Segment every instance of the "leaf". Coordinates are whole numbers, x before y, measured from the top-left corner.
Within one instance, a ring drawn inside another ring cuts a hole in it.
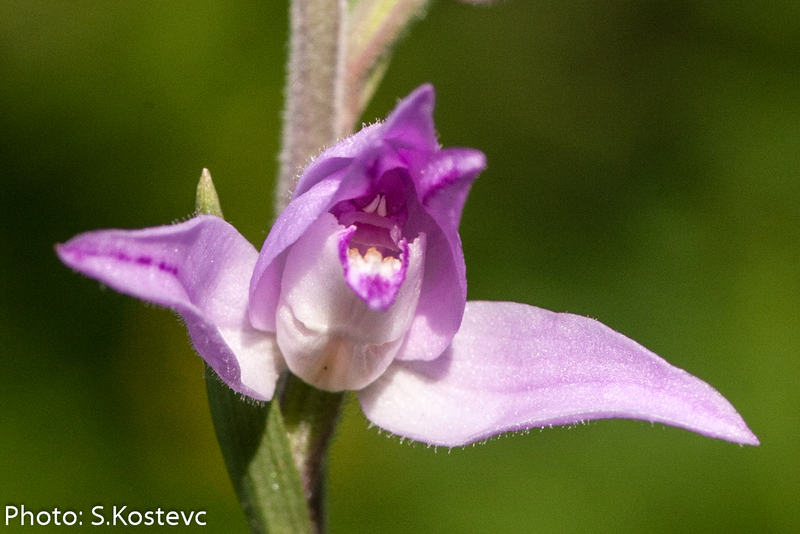
[[[206,366],[206,385],[214,427],[232,483],[241,503],[253,534],[310,534],[314,532],[299,472],[295,464],[278,402],[259,403],[243,398],[223,383],[210,367]]]

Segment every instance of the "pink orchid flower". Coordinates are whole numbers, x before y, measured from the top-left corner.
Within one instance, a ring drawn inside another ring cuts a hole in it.
[[[426,84],[401,101],[385,122],[370,126],[321,153],[302,173],[291,201],[272,227],[260,253],[225,220],[201,215],[180,224],[137,230],[103,230],[81,234],[56,249],[64,264],[119,291],[176,311],[184,320],[196,350],[232,389],[257,400],[271,400],[279,375],[287,369],[315,387],[328,391],[355,390],[367,419],[378,426],[400,436],[435,445],[460,446],[504,432],[604,418],[634,418],[681,427],[709,436],[744,444],[759,443],[732,405],[709,385],[593,319],[507,302],[466,302],[465,263],[457,227],[472,181],[485,167],[485,155],[473,149],[439,147],[433,124],[434,90]]]

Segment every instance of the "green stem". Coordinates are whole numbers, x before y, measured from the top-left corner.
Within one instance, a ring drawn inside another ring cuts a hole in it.
[[[276,400],[266,403],[255,403],[234,392],[206,364],[206,386],[216,434],[231,480],[253,534],[322,534],[326,531],[325,490],[328,448],[338,422],[344,394],[320,391],[288,373],[283,376],[276,391]]]
[[[324,532],[326,523],[325,496],[327,473],[327,455],[329,446],[339,419],[344,396],[342,392],[332,393],[319,390],[305,383],[294,375],[287,374],[280,400],[284,422],[295,464],[298,468],[308,504],[312,522],[317,528],[317,532]]]
[[[296,467],[278,403],[256,403],[246,400],[223,383],[210,367],[206,366],[206,385],[212,417],[218,441],[233,485],[241,504],[251,530],[255,534],[311,534],[322,530],[314,528],[306,503],[305,493]]]
[[[343,394],[323,392],[309,386],[287,372],[280,379],[272,402],[260,403],[246,399],[229,388],[206,363],[206,386],[213,423],[228,472],[252,532],[256,534],[322,534],[326,524],[324,501],[327,450],[338,420]],[[203,168],[196,195],[196,213],[223,217],[217,193],[208,170]]]

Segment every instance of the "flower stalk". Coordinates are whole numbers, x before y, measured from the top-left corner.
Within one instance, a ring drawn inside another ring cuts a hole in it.
[[[324,533],[327,523],[325,502],[327,475],[327,455],[329,446],[339,419],[344,396],[343,392],[332,393],[319,390],[309,385],[290,373],[285,373],[277,390],[280,401],[283,424],[292,456],[299,473],[312,524],[316,533]]]
[[[337,422],[344,394],[323,392],[304,383],[286,372],[277,387],[275,400],[265,403],[255,403],[242,397],[232,390],[206,364],[206,386],[216,434],[232,482],[252,532],[256,534],[323,534],[326,529],[325,496],[327,450]]]
[[[206,362],[205,367],[206,387],[210,410],[217,438],[229,475],[251,531],[255,534],[313,534],[321,531],[312,520],[312,516],[318,519],[323,516],[320,512],[311,514],[307,504],[309,492],[299,476],[297,446],[291,446],[302,439],[288,437],[278,401],[263,403],[249,401],[228,387]],[[220,202],[208,168],[203,170],[197,189],[195,210],[198,215],[210,215],[223,218]],[[309,485],[318,483],[306,475]],[[294,423],[295,435],[299,425]]]

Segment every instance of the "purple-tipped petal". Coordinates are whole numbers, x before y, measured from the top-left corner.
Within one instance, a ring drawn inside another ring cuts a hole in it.
[[[338,142],[314,158],[304,170],[292,194],[292,199],[297,198],[321,181],[347,167],[366,150],[368,151],[380,143],[381,122],[365,127],[358,132]]]
[[[419,198],[426,209],[443,227],[448,226],[457,231],[464,205],[472,183],[486,167],[486,157],[482,152],[467,148],[450,148],[441,150],[432,157],[420,174],[415,184]]]
[[[365,128],[324,151],[311,162],[303,172],[293,194],[293,198],[299,197],[325,178],[345,168],[355,160],[363,162],[374,160],[380,165],[375,170],[382,172],[390,165],[388,161],[397,159],[391,152],[399,148],[406,150],[418,151],[424,154],[435,152],[438,148],[432,114],[435,100],[435,92],[431,84],[425,84],[416,89],[401,101],[383,123],[374,124]],[[355,171],[357,181],[361,181],[363,173],[357,164]],[[384,143],[388,144],[393,150],[387,151]]]
[[[409,262],[409,248],[405,239],[400,242],[401,258],[385,257],[373,247],[362,256],[357,248],[350,248],[350,241],[356,227],[352,227],[349,231],[341,235],[339,239],[339,258],[343,269],[345,281],[350,289],[373,311],[386,311],[395,301],[397,295],[405,280]]]
[[[469,302],[466,308],[462,325],[451,346],[440,358],[429,362],[395,362],[382,377],[359,393],[362,409],[371,422],[395,434],[431,444],[449,446],[463,445],[504,432],[604,418],[634,418],[681,427],[709,436],[744,444],[757,445],[758,440],[729,402],[705,382],[673,366],[635,342],[594,320],[569,314],[559,314],[517,303]]]
[[[66,265],[123,293],[175,310],[185,321],[194,346],[198,352],[231,388],[256,399],[268,400],[272,397],[279,372],[284,366],[273,335],[258,331],[250,325],[247,315],[248,292],[250,277],[258,255],[254,247],[229,224],[217,217],[199,216],[181,224],[136,230],[106,230],[84,233],[56,247],[58,256]]]
[[[401,360],[430,360],[439,356],[448,345],[460,326],[467,293],[466,270],[458,226],[464,204],[472,182],[485,167],[485,155],[473,149],[453,148],[439,151],[429,159],[424,170],[417,175],[415,186],[422,205],[413,206],[409,218],[408,231],[428,234],[429,251],[425,279],[416,316],[397,358]]]

